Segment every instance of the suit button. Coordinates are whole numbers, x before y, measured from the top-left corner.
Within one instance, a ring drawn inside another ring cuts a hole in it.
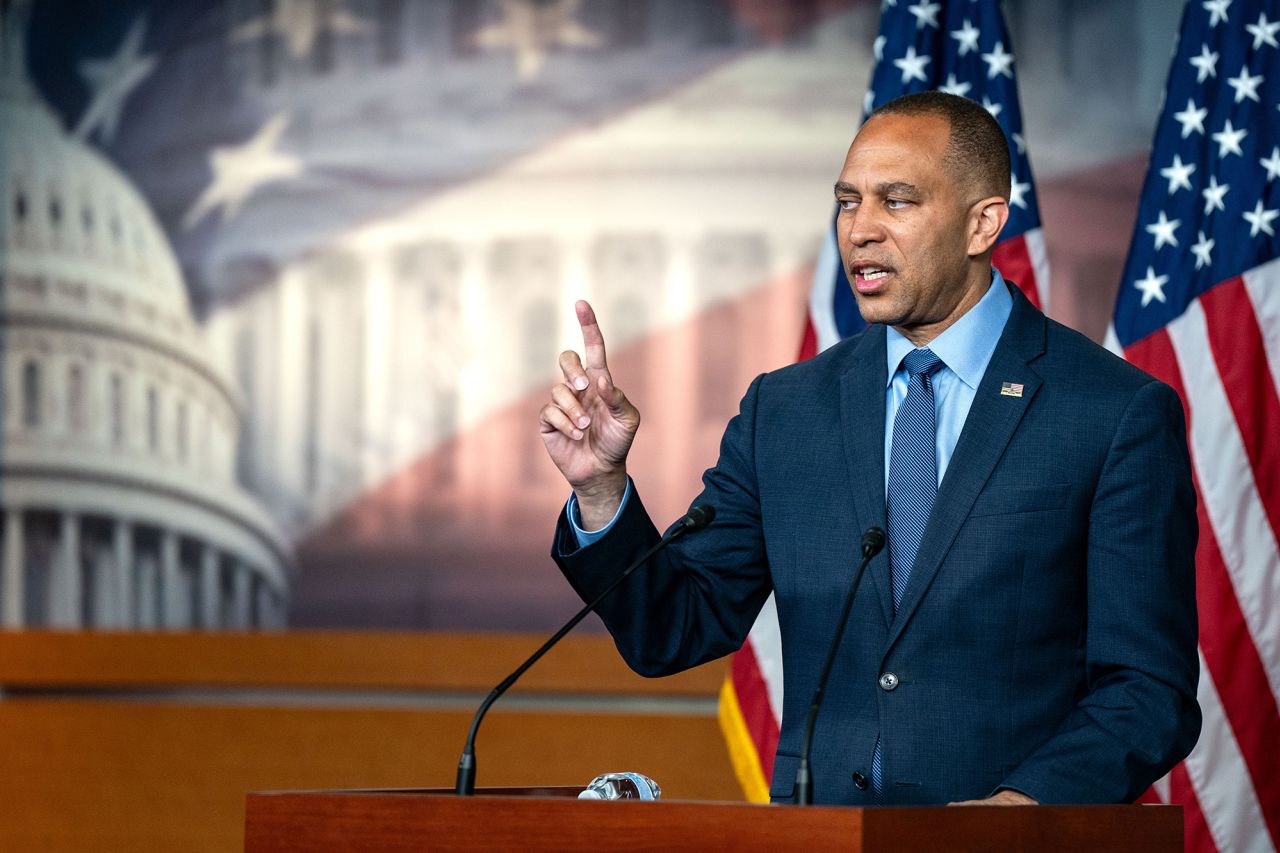
[[[898,686],[899,680],[897,676],[891,672],[886,672],[881,675],[878,682],[880,687],[887,692],[892,691]]]
[[[852,775],[852,780],[856,788],[863,791],[867,790],[869,786],[869,780],[862,772],[854,772]]]

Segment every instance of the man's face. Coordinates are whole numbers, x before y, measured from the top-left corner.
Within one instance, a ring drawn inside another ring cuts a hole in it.
[[[868,322],[888,324],[903,331],[945,322],[966,295],[970,265],[970,203],[943,161],[949,138],[949,124],[943,117],[883,114],[864,124],[850,148],[834,192],[840,208],[837,222],[838,246],[861,314]]]

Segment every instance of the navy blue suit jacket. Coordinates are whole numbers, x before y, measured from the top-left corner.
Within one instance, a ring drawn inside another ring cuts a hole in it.
[[[1189,753],[1199,733],[1197,630],[1194,587],[1195,501],[1180,401],[1172,389],[1043,315],[1013,288],[1015,303],[948,466],[902,604],[894,614],[886,552],[873,559],[856,597],[816,728],[812,766],[815,802],[873,804],[875,796],[852,782],[855,772],[869,777],[873,745],[881,734],[887,804],[927,804],[985,797],[1001,786],[1019,790],[1045,803],[1129,802]],[[784,709],[771,793],[775,801],[791,798],[804,717],[855,566],[861,531],[884,522],[885,328],[875,326],[812,359],[756,378],[724,434],[719,462],[705,474],[700,502],[717,508],[715,524],[655,557],[600,607],[600,614],[631,668],[650,677],[678,671],[738,650],[769,592],[776,592],[784,662]],[[579,550],[562,513],[552,553],[579,595],[590,599],[659,535],[635,493],[620,519],[600,541]],[[877,685],[887,671],[899,679],[891,692]],[[1004,382],[1021,384],[1021,397],[1000,394]]]

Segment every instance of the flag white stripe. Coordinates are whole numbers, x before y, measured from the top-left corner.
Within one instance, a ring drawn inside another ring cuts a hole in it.
[[[1276,571],[1280,553],[1258,492],[1242,439],[1210,350],[1206,317],[1198,299],[1192,302],[1185,313],[1167,326],[1183,378],[1192,423],[1189,436],[1193,459],[1203,500],[1245,621],[1261,658],[1274,696],[1280,701],[1280,608],[1273,606],[1280,601],[1280,571]]]
[[[810,295],[810,315],[816,334],[818,353],[841,341],[834,314],[834,301],[837,273],[841,262],[836,241],[834,225],[828,227],[816,266],[813,285]]]
[[[1116,333],[1114,323],[1109,321],[1103,341],[1103,346],[1109,351],[1123,359],[1124,353],[1123,348]]]
[[[1280,258],[1261,265],[1245,273],[1243,279],[1262,333],[1263,343],[1273,382],[1280,394]]]
[[[1164,803],[1169,803],[1171,797],[1170,784],[1170,776],[1167,774],[1151,785],[1157,798]]]
[[[1202,812],[1220,853],[1274,853],[1249,772],[1225,714],[1219,695],[1201,655],[1200,661],[1201,671],[1197,697],[1203,714],[1203,728],[1197,745],[1185,762]]]
[[[780,629],[774,594],[769,595],[748,637],[748,641],[752,645],[758,670],[766,687],[771,713],[776,724],[780,727],[783,704],[783,663],[781,653]]]

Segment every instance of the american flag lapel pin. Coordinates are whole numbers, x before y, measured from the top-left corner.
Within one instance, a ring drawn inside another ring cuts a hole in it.
[[[1003,396],[1015,397],[1019,398],[1023,396],[1024,385],[1019,383],[1003,382],[999,393]]]

